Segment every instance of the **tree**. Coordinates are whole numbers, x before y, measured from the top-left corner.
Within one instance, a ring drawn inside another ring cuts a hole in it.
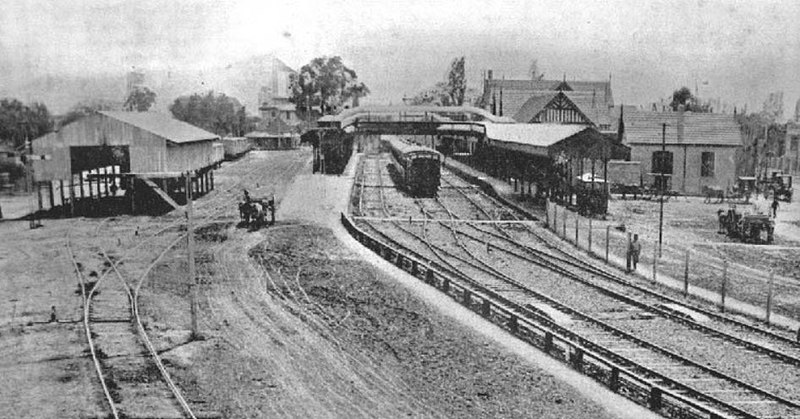
[[[360,98],[369,93],[367,86],[358,82],[356,72],[344,65],[340,56],[328,57],[324,56],[315,58],[301,68],[299,72],[290,76],[291,90],[290,101],[296,105],[299,110],[309,113],[313,107],[319,107],[321,114],[327,114],[338,108],[343,107],[344,103],[353,98]]]
[[[129,94],[125,102],[124,106],[126,110],[131,111],[144,112],[149,110],[154,103],[157,95],[147,87],[135,87]]]
[[[690,90],[686,87],[681,87],[681,88],[673,92],[672,99],[670,106],[673,111],[677,111],[679,106],[683,105],[685,110],[694,100],[694,98]]]
[[[23,146],[26,140],[31,140],[39,137],[51,131],[53,127],[53,120],[48,110],[44,104],[36,102],[29,105],[25,105],[17,99],[0,99],[0,142],[18,149]]]
[[[454,58],[451,64],[447,79],[446,91],[450,97],[452,105],[457,106],[463,105],[466,88],[465,63],[465,56]]]
[[[196,93],[189,96],[178,97],[169,108],[173,116],[177,119],[194,125],[221,136],[230,135],[243,135],[247,122],[246,114],[244,108],[238,100],[220,93],[216,95],[210,91],[205,94]]]
[[[445,106],[449,106],[451,103],[451,98],[447,91],[447,84],[444,82],[439,82],[433,87],[424,90],[418,93],[413,97],[408,100],[410,105],[424,105]]]
[[[367,86],[362,82],[358,82],[349,87],[348,94],[352,99],[352,107],[358,107],[360,98],[367,96],[370,92]]]
[[[698,98],[694,96],[688,88],[684,86],[673,92],[672,99],[670,106],[673,111],[678,111],[679,106],[683,106],[684,110],[699,113],[713,112],[713,109],[710,102],[703,102]]]
[[[68,124],[84,117],[101,111],[116,110],[120,109],[119,103],[100,99],[96,99],[85,102],[80,102],[75,105],[62,117],[58,123],[58,127],[62,127],[68,125]]]

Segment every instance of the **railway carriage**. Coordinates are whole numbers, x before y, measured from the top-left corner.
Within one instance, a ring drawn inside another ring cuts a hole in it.
[[[393,137],[385,140],[390,151],[401,182],[401,187],[412,196],[421,197],[431,197],[435,196],[440,185],[440,168],[443,156],[438,152],[432,149],[407,142],[399,138]]]

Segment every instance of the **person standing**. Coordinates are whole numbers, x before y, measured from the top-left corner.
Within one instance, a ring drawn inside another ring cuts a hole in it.
[[[631,244],[631,256],[633,268],[634,272],[637,268],[637,267],[641,250],[641,244],[638,240],[638,234],[634,234],[633,242]]]
[[[777,216],[777,210],[779,206],[779,203],[777,198],[773,198],[773,202],[772,202],[771,206],[773,213],[773,218],[776,218]]]

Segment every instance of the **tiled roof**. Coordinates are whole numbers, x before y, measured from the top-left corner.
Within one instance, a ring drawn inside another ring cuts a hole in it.
[[[595,126],[600,127],[604,125],[608,126],[612,126],[612,108],[609,108],[604,102],[600,101],[594,93],[569,91],[561,92],[536,92],[521,108],[514,116],[515,120],[522,123],[528,123],[538,114],[546,108],[548,104],[560,94],[564,94]]]
[[[572,136],[582,131],[590,128],[584,125],[564,124],[500,124],[486,123],[486,134],[489,139],[500,141],[510,142],[537,147],[548,147]]]
[[[546,80],[513,80],[494,79],[486,81],[487,87],[484,92],[484,100],[489,108],[492,103],[492,96],[496,97],[498,113],[500,108],[500,90],[503,94],[502,101],[503,115],[519,115],[524,105],[533,97],[545,96],[553,92],[565,82],[572,90],[565,90],[571,99],[577,98],[582,104],[575,103],[587,116],[595,120],[584,107],[585,97],[593,99],[601,113],[595,117],[602,119],[597,125],[609,123],[604,116],[607,112],[601,110],[614,106],[613,96],[609,81],[574,81]],[[530,118],[524,121],[516,118],[519,122],[528,122]],[[525,115],[530,112],[526,110]]]
[[[530,97],[513,117],[513,119],[521,123],[529,123],[538,113],[542,111],[549,102],[553,100],[558,93],[556,92],[547,92],[542,94],[538,94]]]
[[[684,133],[682,140],[678,138],[679,112],[662,112],[630,111],[626,109],[624,115],[625,131],[624,138],[625,144],[658,144],[662,142],[662,124],[667,123],[665,139],[667,144],[682,144],[736,146],[742,145],[742,139],[739,125],[735,121],[732,115],[726,114],[699,113],[685,112],[683,117]]]
[[[152,112],[101,111],[100,114],[136,127],[156,135],[174,143],[186,143],[200,141],[219,139],[219,136],[190,124],[173,118],[164,114]]]
[[[564,93],[596,126],[607,125],[612,125],[612,107],[600,98],[600,93],[571,91],[565,91]]]

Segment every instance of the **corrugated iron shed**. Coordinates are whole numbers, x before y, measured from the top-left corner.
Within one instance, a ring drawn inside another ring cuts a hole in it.
[[[120,165],[123,171],[132,173],[179,172],[204,169],[214,164],[213,141],[219,139],[217,135],[165,115],[149,112],[101,112],[83,118],[33,141],[34,154],[51,155],[51,160],[34,162],[35,181],[68,180],[74,174],[105,165]]]
[[[103,111],[99,113],[142,129],[177,144],[197,141],[214,140],[219,139],[219,136],[190,124],[173,118],[164,114],[153,112],[133,112],[111,111]]]

